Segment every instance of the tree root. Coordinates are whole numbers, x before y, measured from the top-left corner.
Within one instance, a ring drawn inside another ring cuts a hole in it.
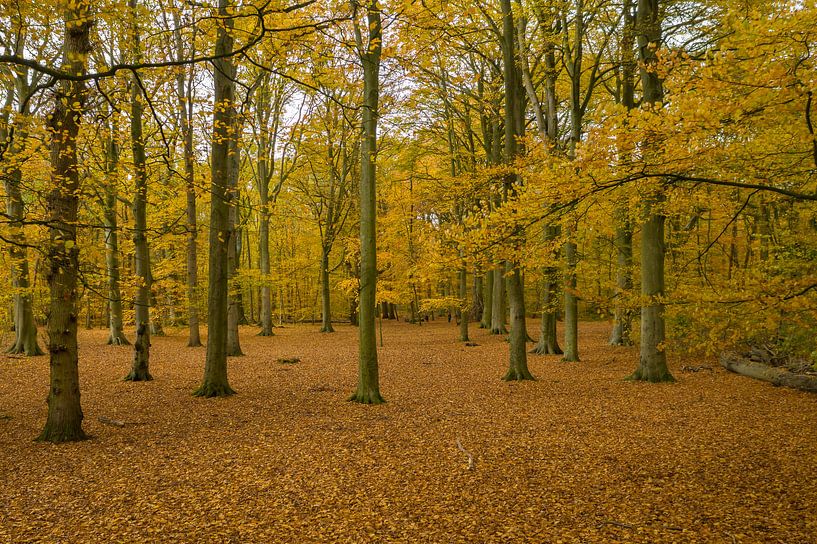
[[[518,381],[531,380],[535,381],[537,379],[527,369],[523,371],[514,368],[510,368],[502,378],[503,381]]]
[[[362,392],[358,390],[349,397],[346,401],[372,405],[382,404],[386,402],[379,392],[373,391]]]
[[[124,381],[140,382],[143,381],[152,381],[153,379],[152,375],[146,370],[140,370],[138,371],[132,370],[124,379]]]
[[[193,396],[206,398],[225,397],[233,395],[236,393],[228,384],[213,384],[205,383],[193,392]]]
[[[676,381],[669,371],[655,373],[646,371],[640,367],[639,369],[623,379],[626,381],[642,381],[652,383],[674,383]]]

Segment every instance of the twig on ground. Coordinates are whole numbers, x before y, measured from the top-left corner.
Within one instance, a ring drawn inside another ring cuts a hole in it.
[[[697,366],[692,366],[686,365],[681,368],[682,373],[683,372],[698,372],[702,370],[707,370],[711,372],[715,371],[711,368],[713,367],[705,365]]]
[[[467,450],[463,447],[459,438],[457,438],[456,443],[458,449],[466,455],[468,459],[468,470],[474,470],[474,464],[475,466],[473,455]]]
[[[124,421],[111,419],[103,416],[99,416],[98,421],[104,424],[110,425],[118,427],[122,427],[126,426]]]

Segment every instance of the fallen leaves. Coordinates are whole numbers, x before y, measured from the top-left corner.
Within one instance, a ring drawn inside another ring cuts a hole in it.
[[[0,414],[7,415],[0,438],[0,541],[127,542],[141,541],[188,542],[639,542],[815,542],[817,447],[812,431],[817,412],[813,396],[738,377],[721,370],[679,374],[680,383],[669,385],[635,384],[621,381],[637,362],[635,349],[607,347],[605,324],[581,324],[582,364],[562,364],[557,356],[530,356],[530,366],[538,382],[508,384],[499,380],[506,367],[507,343],[478,329],[471,332],[480,345],[463,350],[453,324],[434,322],[418,326],[389,322],[384,323],[385,347],[379,349],[382,390],[389,403],[374,408],[344,401],[354,388],[357,368],[357,330],[346,325],[327,336],[308,326],[283,328],[273,337],[256,337],[252,328],[242,330],[243,357],[229,359],[230,383],[239,393],[229,399],[198,399],[189,395],[200,383],[205,349],[186,348],[183,333],[153,339],[151,370],[154,382],[128,383],[120,381],[130,364],[131,348],[104,345],[107,331],[81,331],[81,375],[85,428],[94,440],[56,446],[32,443],[44,421],[48,359],[0,359]],[[302,359],[297,365],[274,364],[294,353]],[[99,417],[126,423],[123,427],[104,424]]]

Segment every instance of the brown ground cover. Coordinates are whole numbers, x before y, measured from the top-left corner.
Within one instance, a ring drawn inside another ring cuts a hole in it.
[[[501,339],[473,330],[474,348],[458,344],[454,324],[438,322],[419,327],[401,323],[384,323],[385,348],[381,348],[381,387],[389,404],[372,407],[344,402],[356,382],[356,330],[342,325],[334,335],[320,335],[314,325],[276,329],[276,337],[261,339],[245,328],[242,343],[246,356],[230,359],[230,380],[238,395],[228,399],[199,399],[189,395],[201,379],[205,349],[186,349],[184,333],[154,340],[151,368],[155,382],[123,383],[132,355],[130,348],[103,346],[106,331],[82,331],[80,352],[85,428],[94,440],[58,446],[34,443],[46,416],[47,359],[0,358],[0,542],[632,542],[817,543],[817,397],[726,373],[721,368],[683,373],[680,367],[701,361],[672,361],[677,385],[625,383],[621,378],[634,369],[637,350],[606,346],[607,324],[581,324],[581,364],[561,363],[558,357],[530,356],[530,366],[538,382],[502,383],[508,346]],[[126,422],[123,428],[100,423],[98,417]],[[301,357],[296,365],[279,364],[278,357]],[[472,471],[457,442],[475,458]]]

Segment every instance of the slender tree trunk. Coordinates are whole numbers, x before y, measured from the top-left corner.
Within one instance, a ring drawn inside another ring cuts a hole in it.
[[[564,353],[559,345],[556,328],[557,324],[559,291],[558,268],[546,265],[543,269],[543,287],[542,310],[540,325],[540,334],[538,342],[532,352],[541,355],[558,355]],[[559,226],[547,225],[544,231],[544,236],[546,243],[551,243],[559,237]],[[551,256],[554,263],[558,260],[559,249],[554,249]]]
[[[492,323],[493,296],[494,284],[494,274],[492,270],[490,270],[484,275],[483,288],[483,305],[482,318],[480,324],[480,328],[485,329],[491,329]]]
[[[483,276],[476,268],[473,273],[472,286],[472,301],[469,312],[469,320],[475,322],[480,321],[483,313],[484,300],[483,299]]]
[[[322,323],[321,332],[325,332],[329,333],[334,332],[331,320],[331,297],[329,277],[329,255],[330,249],[325,244],[322,246],[321,261],[321,289]]]
[[[198,227],[194,159],[192,120],[193,109],[192,92],[193,71],[192,67],[188,78],[183,70],[178,70],[176,78],[179,116],[184,147],[183,152],[185,184],[186,192],[186,217],[187,239],[186,266],[186,284],[188,319],[188,347],[198,347],[202,345],[200,334],[198,302],[199,298],[198,283],[198,268],[197,249]],[[174,10],[174,21],[177,29],[174,33],[176,45],[177,60],[181,60],[185,57],[184,52],[184,44],[179,30],[182,26],[178,12]]]
[[[468,324],[469,320],[468,294],[467,271],[466,267],[462,266],[459,271],[459,287],[460,309],[459,340],[463,342],[468,342],[469,340]]]
[[[615,245],[617,253],[616,280],[616,299],[613,328],[609,342],[610,345],[627,346],[632,344],[631,333],[632,311],[627,304],[626,298],[633,288],[632,267],[633,263],[632,242],[632,227],[627,216],[629,212],[626,206],[621,206],[617,211],[617,225],[615,235]]]
[[[378,404],[384,402],[379,389],[379,378],[376,339],[375,316],[377,274],[376,253],[376,179],[377,123],[379,96],[379,73],[382,43],[381,13],[376,0],[368,0],[366,7],[368,39],[364,45],[359,25],[355,25],[357,48],[361,58],[364,73],[363,126],[363,136],[361,148],[360,217],[361,270],[360,277],[359,350],[358,387],[349,400],[369,404]]]
[[[207,352],[202,385],[194,392],[194,396],[219,397],[235,394],[228,382],[227,367],[227,351],[228,275],[227,265],[230,236],[229,206],[231,179],[229,153],[234,111],[234,85],[233,80],[234,68],[230,57],[214,60],[214,85],[215,89],[213,117],[213,133],[211,157],[211,190],[212,196],[210,216],[209,249],[208,328]],[[227,55],[232,51],[233,41],[229,33],[233,25],[233,19],[228,16],[229,0],[219,0],[218,12],[224,23],[218,27],[215,51],[216,56]]]
[[[32,293],[30,292],[29,269],[24,228],[25,214],[21,190],[22,172],[13,157],[12,164],[4,174],[7,199],[7,220],[12,228],[8,236],[10,242],[10,270],[13,292],[13,319],[15,334],[15,342],[7,349],[7,353],[34,356],[43,355],[37,339],[37,329],[33,311]],[[7,88],[7,102],[4,117],[6,121],[3,126],[8,126],[8,118],[15,94],[21,103],[29,93],[28,70],[18,67],[14,85]],[[10,154],[15,155],[22,151],[22,146],[15,142],[25,142],[28,136],[27,130],[17,122],[15,138],[11,143]],[[17,48],[18,52],[22,52],[25,46],[24,35],[18,39]],[[21,106],[20,117],[29,116],[30,110],[27,104]],[[0,137],[0,141],[7,142],[10,135],[4,128]]]
[[[142,127],[142,116],[143,112],[140,86],[135,75],[131,83],[131,132],[132,148],[135,176],[135,193],[133,205],[134,227],[133,239],[136,264],[136,275],[139,281],[135,299],[135,317],[137,332],[132,368],[129,374],[125,377],[125,381],[147,381],[152,379],[149,368],[151,280],[149,251],[147,239],[147,175],[145,149]],[[137,25],[136,0],[129,0],[132,18],[132,44],[134,48],[134,61],[141,62],[140,38]]]
[[[654,382],[675,381],[666,364],[664,308],[664,272],[665,244],[664,229],[665,217],[661,208],[663,198],[662,189],[657,188],[657,192],[645,198],[641,246],[641,290],[642,300],[641,317],[640,362],[638,368],[628,379]],[[656,53],[661,44],[661,23],[659,9],[659,0],[638,0],[636,22],[638,33],[638,49],[641,55],[640,67],[643,95],[643,108],[660,109],[663,94],[662,83],[656,71],[657,58]],[[655,153],[659,152],[654,136],[647,134],[643,143],[644,153]]]
[[[240,151],[238,144],[238,138],[240,133],[239,124],[234,116],[233,133],[229,141],[230,149],[228,156],[229,165],[228,228],[230,235],[228,242],[228,261],[227,265],[228,287],[227,345],[226,350],[227,356],[242,356],[243,352],[240,345],[239,326],[241,322],[241,288],[238,279],[238,267],[240,260],[240,246],[241,236],[240,229],[236,227],[238,220],[238,177],[240,163],[239,159]]]
[[[77,309],[78,247],[76,243],[76,229],[79,199],[79,177],[77,169],[77,138],[86,98],[85,82],[62,80],[56,88],[53,113],[49,121],[50,136],[51,188],[47,198],[47,208],[49,239],[47,259],[50,300],[48,327],[50,363],[50,383],[48,401],[48,418],[38,441],[57,442],[75,441],[87,438],[81,427],[83,416],[80,403],[77,339]],[[87,3],[77,2],[70,5],[65,13],[65,27],[62,67],[69,73],[80,75],[85,73],[87,58],[91,50],[90,31],[93,24]]]
[[[109,334],[107,345],[130,345],[123,331],[123,315],[120,285],[120,270],[118,236],[117,197],[117,183],[116,178],[119,153],[118,145],[115,134],[116,130],[115,125],[111,130],[111,134],[108,140],[106,153],[107,157],[107,178],[104,188],[105,192],[104,213],[107,281],[108,282]]]
[[[609,343],[613,345],[631,345],[632,311],[627,304],[626,298],[633,288],[632,267],[633,262],[632,225],[629,216],[629,208],[626,202],[622,201],[617,206],[615,213],[616,228],[615,233],[615,247],[617,252],[616,271],[616,299],[614,313],[614,324]],[[634,90],[635,86],[635,76],[637,65],[634,52],[635,38],[635,23],[633,11],[633,0],[624,0],[622,17],[624,24],[620,43],[622,75],[621,80],[622,91],[621,96],[622,105],[629,111],[635,108]]]
[[[576,291],[577,287],[576,269],[577,255],[577,247],[575,242],[571,239],[574,234],[570,233],[568,241],[565,244],[565,255],[567,268],[565,276],[564,310],[565,314],[564,326],[565,342],[564,355],[563,360],[571,362],[575,362],[579,361],[578,347],[578,299]]]

